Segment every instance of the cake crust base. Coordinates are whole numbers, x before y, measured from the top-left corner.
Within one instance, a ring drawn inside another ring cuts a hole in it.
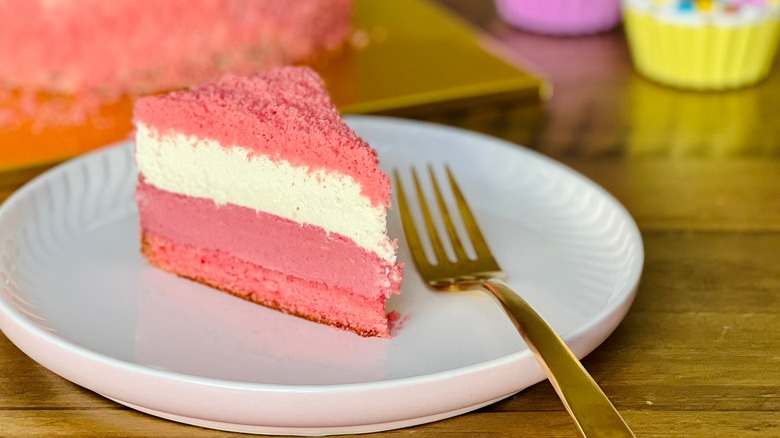
[[[163,237],[144,231],[141,238],[141,252],[152,265],[160,269],[278,311],[319,323],[350,331],[365,337],[390,337],[388,318],[384,311],[385,299],[370,300],[343,290],[329,288],[325,285],[300,279],[250,264],[227,254],[217,251],[176,244]],[[308,293],[306,300],[313,299],[318,300],[320,306],[324,303],[340,315],[341,319],[331,318],[307,308],[305,303],[295,302],[295,296],[303,290]],[[234,272],[223,273],[224,278],[217,278],[213,274],[223,269],[213,265],[225,265],[232,266]],[[239,276],[242,284],[230,284],[226,279],[244,271],[246,275],[250,269],[251,275]],[[357,321],[367,318],[371,320],[368,324],[362,324]]]

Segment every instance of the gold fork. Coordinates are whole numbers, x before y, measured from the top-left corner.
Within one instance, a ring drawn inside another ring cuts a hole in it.
[[[450,169],[446,166],[446,173],[464,225],[477,257],[469,257],[454,226],[432,168],[429,164],[430,177],[440,213],[456,257],[454,261],[449,258],[435,225],[416,171],[412,168],[413,179],[431,245],[437,260],[435,264],[430,262],[424,251],[421,239],[414,222],[398,171],[394,172],[400,214],[406,239],[415,265],[428,286],[436,291],[469,290],[481,289],[490,293],[500,304],[540,363],[546,374],[581,433],[586,437],[634,437],[633,433],[598,385],[563,341],[534,309],[502,282],[507,278],[493,256],[461,191],[457,185]]]

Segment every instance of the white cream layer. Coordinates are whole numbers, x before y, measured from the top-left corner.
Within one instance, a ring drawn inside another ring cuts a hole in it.
[[[139,123],[137,127],[135,156],[138,168],[147,182],[161,189],[190,196],[212,199],[221,206],[228,203],[266,212],[304,224],[311,224],[352,239],[360,246],[391,262],[395,261],[395,251],[386,234],[385,208],[371,205],[370,200],[361,194],[359,185],[349,176],[317,170],[312,172],[306,167],[294,166],[285,161],[273,161],[264,156],[252,156],[248,150],[238,146],[224,147],[214,140],[198,138],[181,134],[160,135],[153,129]]]

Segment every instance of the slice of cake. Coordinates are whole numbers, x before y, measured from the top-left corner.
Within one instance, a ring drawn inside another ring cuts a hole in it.
[[[135,106],[136,158],[140,176],[136,194],[140,215],[143,254],[154,266],[284,312],[354,331],[365,336],[390,336],[384,302],[392,295],[399,293],[402,271],[396,260],[396,244],[386,236],[386,210],[390,203],[389,179],[378,167],[377,154],[345,124],[334,107],[319,77],[307,67],[285,67],[254,76],[226,76],[213,83],[184,91],[139,99]]]

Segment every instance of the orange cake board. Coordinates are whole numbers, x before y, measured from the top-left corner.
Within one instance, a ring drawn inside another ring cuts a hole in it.
[[[509,100],[536,103],[544,86],[542,81],[489,50],[490,42],[476,30],[441,7],[422,0],[395,0],[391,2],[368,0],[356,0],[354,20],[355,32],[349,44],[333,59],[317,68],[323,77],[334,102],[343,114],[387,114],[406,116],[493,100]],[[131,119],[133,99],[126,96],[109,103],[101,102],[94,97],[59,96],[0,90],[0,177],[18,170],[47,166],[93,149],[125,139],[132,131]]]

